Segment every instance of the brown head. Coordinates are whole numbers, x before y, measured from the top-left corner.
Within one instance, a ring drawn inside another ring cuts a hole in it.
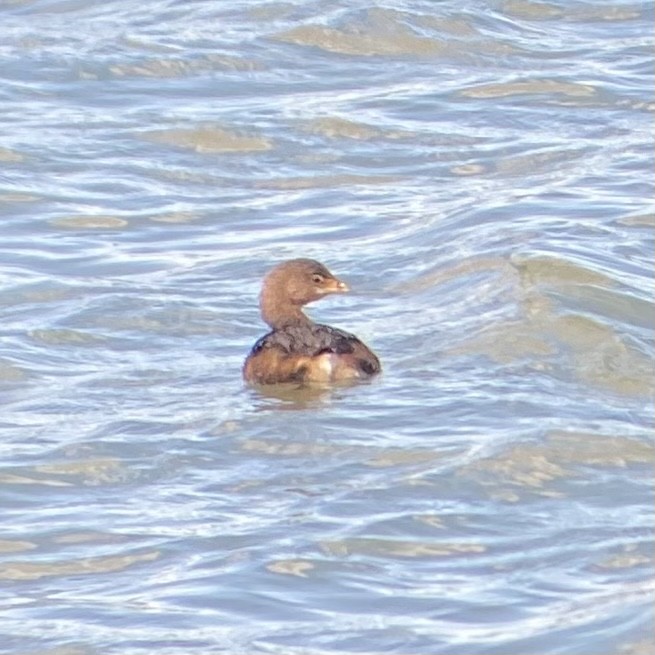
[[[264,278],[260,299],[261,316],[273,329],[285,326],[304,323],[309,321],[302,311],[301,307],[330,294],[347,292],[349,289],[347,285],[339,280],[322,264],[312,259],[294,259],[277,265]]]

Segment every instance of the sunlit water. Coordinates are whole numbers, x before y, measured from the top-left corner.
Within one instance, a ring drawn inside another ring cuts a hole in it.
[[[0,4],[2,125],[0,147],[0,377],[1,425],[0,652],[37,654],[330,653],[643,655],[650,652],[653,627],[653,367],[652,2],[432,2],[283,2],[6,0]],[[356,333],[380,354],[385,374],[368,385],[260,393],[243,387],[239,367],[252,342],[265,331],[256,306],[261,275],[274,263],[293,256],[317,257],[348,282],[355,292],[311,307],[312,316]]]

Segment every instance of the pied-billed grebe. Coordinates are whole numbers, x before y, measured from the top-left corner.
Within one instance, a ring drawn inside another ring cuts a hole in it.
[[[354,335],[339,329],[315,323],[303,313],[302,307],[329,294],[348,292],[348,286],[333,276],[325,266],[312,259],[295,259],[277,265],[265,276],[260,297],[261,318],[273,329],[255,343],[243,366],[243,377],[248,382],[258,384],[325,382],[370,378],[381,371],[380,362],[374,353]]]

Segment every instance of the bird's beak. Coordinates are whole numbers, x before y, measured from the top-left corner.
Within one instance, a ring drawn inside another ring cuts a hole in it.
[[[327,280],[328,284],[323,287],[325,294],[334,293],[344,293],[349,291],[349,287],[346,283],[341,281],[336,278]]]

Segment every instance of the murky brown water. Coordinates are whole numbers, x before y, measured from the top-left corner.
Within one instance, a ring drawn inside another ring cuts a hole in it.
[[[103,2],[21,0],[2,3],[0,189],[0,388],[1,416],[0,651],[14,654],[347,653],[643,655],[651,650],[653,623],[653,284],[652,3],[517,2],[465,3],[410,0],[378,6],[363,2]],[[263,328],[256,305],[261,276],[275,262],[296,256],[317,257],[347,281],[355,292],[311,307],[312,316],[359,334],[383,359],[384,375],[370,384],[329,389],[252,391],[241,385],[240,363]]]

